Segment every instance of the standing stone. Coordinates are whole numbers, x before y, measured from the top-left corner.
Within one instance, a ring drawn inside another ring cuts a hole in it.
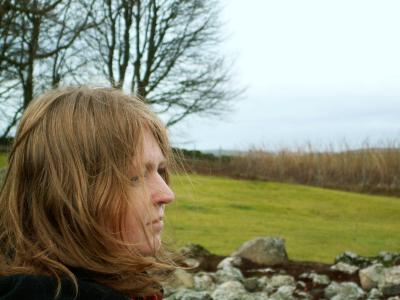
[[[230,256],[236,256],[247,259],[255,263],[260,264],[267,264],[272,265],[287,262],[288,260],[288,256],[285,248],[284,239],[277,237],[262,237],[249,241],[245,242],[238,250]]]
[[[375,264],[371,266],[363,269],[359,271],[359,277],[361,285],[363,289],[368,291],[372,289],[377,287],[379,283],[382,279],[384,271],[384,268],[382,264]]]

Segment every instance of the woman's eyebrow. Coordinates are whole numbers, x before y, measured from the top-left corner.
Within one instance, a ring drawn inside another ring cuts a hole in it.
[[[145,163],[145,167],[148,171],[149,170],[157,168],[161,166],[162,167],[166,166],[166,162],[167,163],[165,159],[163,159],[159,161],[158,164],[152,161],[147,162]]]

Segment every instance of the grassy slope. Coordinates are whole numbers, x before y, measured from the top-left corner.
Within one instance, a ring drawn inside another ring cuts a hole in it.
[[[381,250],[400,251],[400,199],[365,195],[297,185],[254,181],[240,181],[218,177],[189,175],[191,176],[175,176],[173,181],[178,200],[168,208],[167,234],[179,245],[192,242],[201,244],[213,252],[228,255],[245,241],[258,236],[280,236],[285,238],[288,254],[291,259],[332,262],[335,256],[344,250],[351,250],[363,255],[375,255]]]

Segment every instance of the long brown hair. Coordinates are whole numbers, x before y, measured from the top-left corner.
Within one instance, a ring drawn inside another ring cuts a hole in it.
[[[83,268],[91,273],[94,280],[129,295],[145,296],[159,289],[160,282],[168,272],[174,269],[174,264],[164,247],[154,251],[154,255],[144,256],[123,239],[124,219],[129,203],[128,189],[130,167],[141,160],[144,131],[152,133],[167,160],[171,158],[171,152],[165,128],[160,121],[140,99],[126,95],[119,91],[111,89],[80,87],[49,91],[32,102],[26,110],[20,122],[9,157],[9,163],[0,196],[0,245],[3,255],[1,266],[3,274],[27,273],[32,274],[46,274],[57,277],[58,282],[57,295],[60,290],[62,276],[71,279],[77,288],[77,280],[70,267]]]

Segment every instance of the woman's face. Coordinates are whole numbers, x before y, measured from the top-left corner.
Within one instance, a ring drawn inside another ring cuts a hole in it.
[[[166,161],[155,139],[151,133],[147,132],[144,136],[143,155],[143,174],[133,173],[131,178],[132,184],[130,191],[132,202],[132,206],[128,212],[126,219],[126,238],[128,242],[135,243],[140,252],[145,255],[153,253],[153,251],[159,248],[161,244],[161,235],[164,225],[163,219],[165,206],[174,200],[174,194],[165,181]],[[145,230],[149,235],[149,242],[146,238]],[[143,231],[143,225],[146,227]],[[138,221],[137,217],[141,218]]]

